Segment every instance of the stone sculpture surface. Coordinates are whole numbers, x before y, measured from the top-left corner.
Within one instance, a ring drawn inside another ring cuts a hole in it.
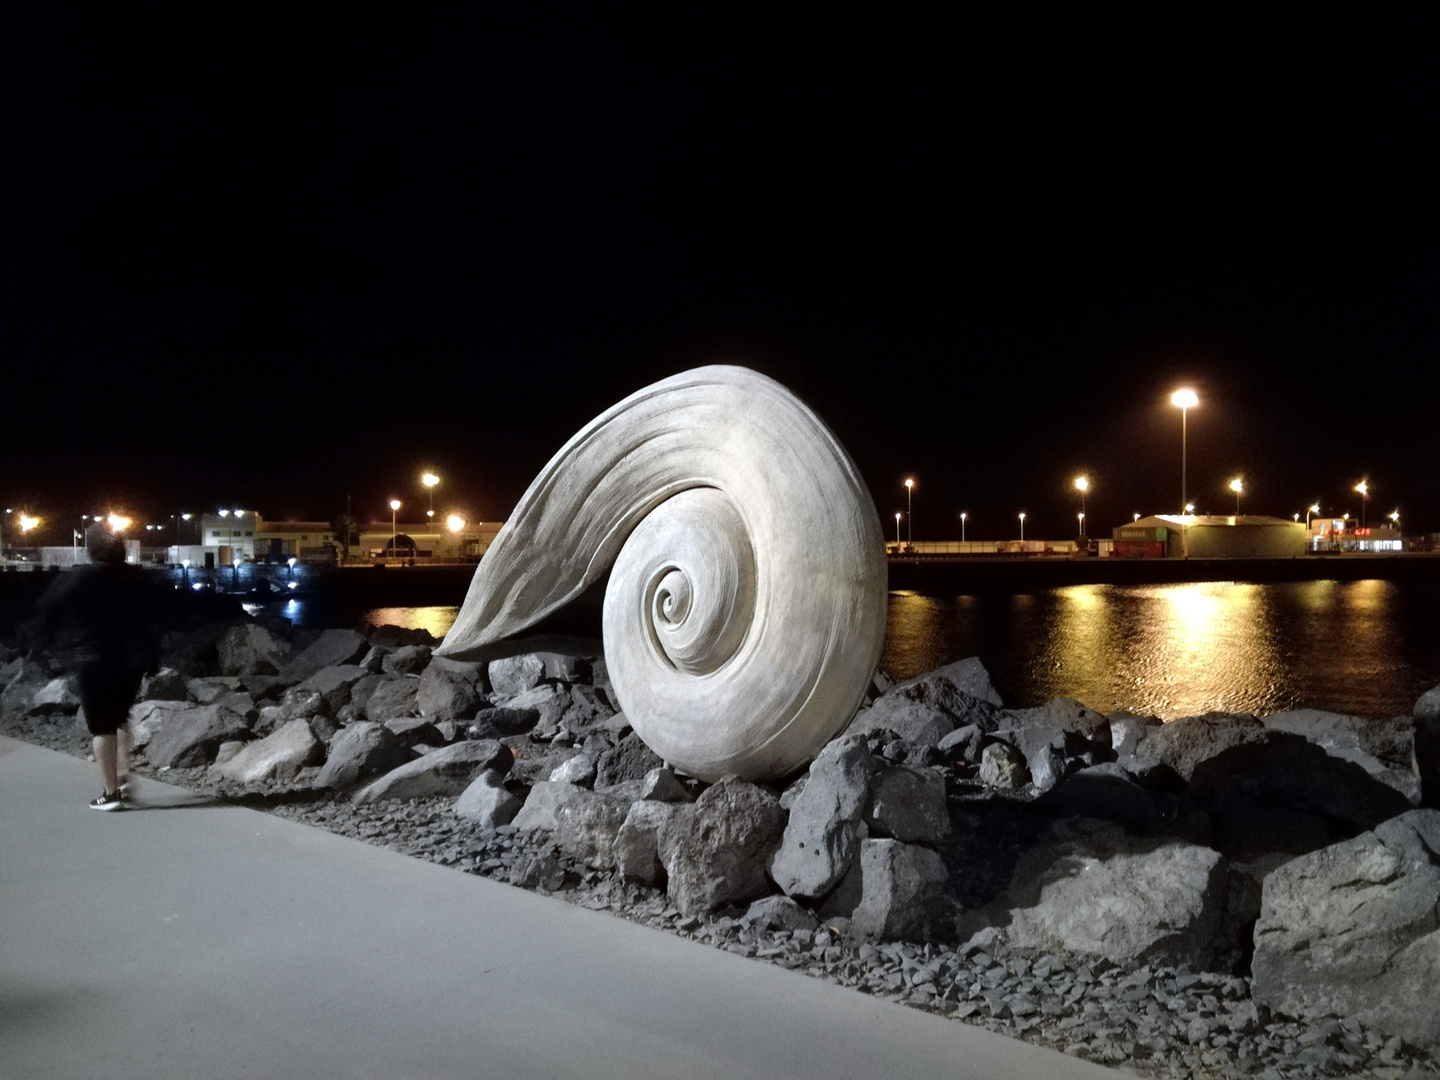
[[[781,777],[801,767],[854,716],[875,669],[884,635],[887,581],[883,534],[872,499],[847,453],[819,418],[784,387],[757,372],[734,366],[709,366],[675,375],[632,394],[587,425],[558,452],[529,488],[480,564],[457,620],[436,655],[458,660],[483,656],[487,647],[524,630],[569,603],[608,573],[603,614],[605,653],[613,688],[634,730],[664,759],[692,776],[711,781],[732,773],[752,781]]]

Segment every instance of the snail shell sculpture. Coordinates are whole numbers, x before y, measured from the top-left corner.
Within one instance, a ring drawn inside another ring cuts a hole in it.
[[[532,483],[478,566],[462,608],[437,655],[459,660],[482,657],[489,645],[516,634],[566,605],[608,572],[603,609],[604,648],[613,690],[632,727],[659,756],[688,774],[711,781],[732,773],[753,781],[783,777],[804,765],[855,715],[878,662],[885,625],[887,578],[882,529],[869,492],[842,446],[814,413],[780,384],[745,367],[708,366],[681,373],[640,390],[603,413],[570,439]]]

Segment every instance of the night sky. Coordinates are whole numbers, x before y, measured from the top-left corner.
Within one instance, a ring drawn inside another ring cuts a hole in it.
[[[50,520],[50,543],[70,543],[69,518],[114,507],[148,520],[231,505],[284,517],[386,519],[391,496],[424,513],[423,467],[442,475],[434,507],[502,521],[547,459],[586,421],[642,385],[704,362],[745,363],[786,383],[833,428],[867,479],[889,536],[913,475],[915,539],[957,538],[963,510],[969,539],[1027,537],[1073,537],[1079,472],[1091,476],[1090,533],[1180,504],[1180,417],[1168,395],[1188,384],[1202,400],[1189,414],[1189,492],[1201,511],[1232,512],[1229,478],[1244,475],[1246,513],[1362,512],[1353,484],[1370,479],[1370,520],[1399,507],[1407,531],[1440,531],[1440,442],[1437,433],[1437,103],[1433,27],[1397,8],[995,5],[900,6],[855,16],[819,7],[615,16],[589,8],[523,6],[523,14],[411,7],[111,7],[33,13],[5,30],[6,172],[2,501]]]

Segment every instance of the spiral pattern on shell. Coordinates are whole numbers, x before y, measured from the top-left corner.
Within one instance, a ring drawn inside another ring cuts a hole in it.
[[[681,373],[637,392],[602,414],[569,441],[534,481],[478,567],[464,605],[438,654],[462,660],[554,613],[607,573],[603,620],[604,648],[612,686],[632,728],[665,761],[706,781],[731,773],[753,780],[779,778],[800,768],[851,719],[861,703],[878,661],[885,625],[886,573],[883,536],[873,501],[844,449],[814,413],[777,382],[744,367],[712,366]]]

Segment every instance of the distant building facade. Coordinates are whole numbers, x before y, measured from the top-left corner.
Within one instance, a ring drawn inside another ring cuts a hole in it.
[[[1260,515],[1153,515],[1113,529],[1113,557],[1226,558],[1286,558],[1304,555],[1307,549],[1306,528],[1300,522]]]

